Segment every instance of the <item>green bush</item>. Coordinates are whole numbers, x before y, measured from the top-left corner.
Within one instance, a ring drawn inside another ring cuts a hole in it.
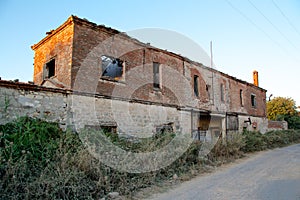
[[[62,132],[57,123],[51,123],[26,117],[22,117],[11,123],[0,126],[0,188],[1,198],[6,199],[72,199],[87,196],[91,196],[90,189],[94,184],[90,181],[85,173],[77,168],[72,166],[71,160],[74,160],[79,150],[84,148],[76,134],[69,132]]]
[[[45,122],[41,121],[37,119],[32,119],[25,117],[23,117],[11,123],[5,125],[1,125],[0,128],[1,135],[0,142],[0,147],[3,149],[0,153],[1,158],[10,161],[10,163],[14,163],[18,161],[21,157],[26,159],[26,161],[34,165],[38,163],[42,168],[46,165],[54,155],[59,143],[59,139],[61,135],[61,131],[57,124]]]
[[[265,134],[266,139],[267,147],[270,148],[282,147],[292,143],[299,142],[300,142],[300,130],[285,130],[283,131],[272,131]]]
[[[242,148],[242,151],[247,152],[261,151],[262,150],[275,148],[280,147],[282,147],[293,143],[300,142],[300,130],[281,130],[279,131],[273,131],[263,134],[262,134],[258,132],[254,132],[244,131],[243,134],[244,138],[245,136],[245,141],[246,145]]]
[[[260,133],[261,132],[255,132],[245,131],[241,134],[244,136],[245,140],[245,146],[240,149],[244,152],[250,152],[259,151],[267,149],[267,147],[266,136]]]

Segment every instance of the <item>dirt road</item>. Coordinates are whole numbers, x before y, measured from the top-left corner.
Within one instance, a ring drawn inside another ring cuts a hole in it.
[[[244,159],[232,164],[222,167],[213,173],[198,177],[182,184],[175,188],[165,193],[152,195],[152,200],[172,200],[176,199],[181,200],[195,199],[212,200],[239,200],[243,199],[248,200],[300,200],[300,144],[296,144],[288,147],[263,152],[250,156],[250,158]]]

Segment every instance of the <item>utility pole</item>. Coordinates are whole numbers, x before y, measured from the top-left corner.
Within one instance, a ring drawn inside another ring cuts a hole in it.
[[[213,64],[213,58],[212,45],[212,41],[210,41],[210,66],[212,74],[210,75],[212,75],[211,78],[211,92],[210,90],[212,97],[212,105],[214,105],[214,79]]]

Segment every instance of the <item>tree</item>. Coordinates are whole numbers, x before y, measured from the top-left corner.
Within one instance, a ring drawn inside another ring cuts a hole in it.
[[[284,120],[288,122],[289,128],[294,129],[300,129],[300,117],[298,112],[297,109],[295,101],[291,98],[279,97],[277,97],[272,99],[272,100],[267,102],[267,115],[268,119],[273,120]]]

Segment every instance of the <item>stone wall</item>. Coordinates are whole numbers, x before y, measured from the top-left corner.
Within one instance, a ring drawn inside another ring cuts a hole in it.
[[[40,118],[49,121],[54,122],[58,122],[62,128],[66,128],[69,123],[69,107],[68,90],[62,90],[46,88],[34,85],[21,83],[14,83],[7,81],[0,81],[0,124],[4,124],[22,116],[27,116],[35,118]]]
[[[76,95],[72,95],[72,107],[74,123],[78,129],[84,128],[88,124],[96,127],[99,126],[117,126],[118,133],[121,134],[135,135],[149,137],[149,134],[155,134],[158,128],[164,125],[170,125],[174,131],[189,133],[190,131],[190,116],[188,112],[180,111],[176,108],[156,105],[149,105],[121,100],[115,99],[108,99],[99,97]]]
[[[207,129],[213,133],[218,132],[225,134],[226,130],[226,115],[204,113],[201,111],[195,111],[174,106],[163,105],[155,102],[139,102],[131,99],[113,98],[107,96],[93,95],[86,93],[78,93],[70,90],[50,88],[24,83],[16,83],[9,81],[0,80],[0,124],[4,124],[13,120],[21,116],[26,116],[43,119],[47,121],[58,122],[63,129],[70,127],[76,130],[87,127],[101,128],[102,127],[116,127],[119,134],[134,135],[141,137],[147,137],[157,132],[159,128],[166,126],[172,127],[172,131],[187,133],[197,130],[199,123],[207,118],[203,116],[211,115]],[[272,130],[283,130],[287,129],[287,122],[268,121],[267,118],[244,115],[237,115],[238,119],[238,127],[237,131],[241,132],[245,129],[251,131],[259,131],[263,133]],[[200,115],[200,121],[198,120]],[[250,117],[251,123],[249,122]]]
[[[157,129],[166,125],[172,127],[173,131],[180,132],[191,133],[190,113],[188,111],[178,110],[178,108],[159,105],[133,102],[123,99],[112,99],[108,97],[98,96],[87,94],[80,94],[67,90],[49,88],[40,86],[22,83],[15,83],[8,81],[0,81],[0,124],[4,124],[10,122],[18,117],[26,116],[43,119],[47,121],[59,123],[63,129],[70,128],[77,130],[87,127],[99,128],[104,127],[116,126],[118,134],[135,135],[148,137],[156,133]]]

